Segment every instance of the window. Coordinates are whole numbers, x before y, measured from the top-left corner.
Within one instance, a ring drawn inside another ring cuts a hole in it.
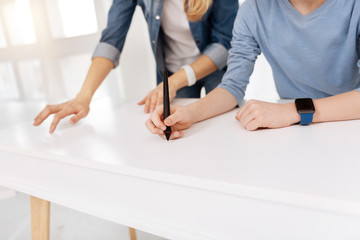
[[[53,38],[67,38],[79,36],[96,33],[98,30],[95,8],[93,0],[47,0],[46,5],[51,30]]]
[[[24,97],[25,99],[38,100],[44,100],[45,96],[45,84],[43,76],[42,68],[41,63],[39,59],[31,59],[33,60],[28,60],[20,61],[18,65],[20,82],[22,86],[23,90]]]
[[[62,81],[64,85],[65,93],[67,97],[72,97],[76,95],[80,89],[85,78],[87,73],[88,68],[91,62],[91,54],[79,54],[77,55],[71,55],[66,57],[59,60],[59,63]]]
[[[15,100],[19,99],[19,92],[16,83],[15,75],[13,67],[11,63],[9,62],[0,62],[0,100],[6,100],[10,99],[11,100]]]
[[[0,48],[5,48],[7,45],[5,37],[2,23],[1,18],[0,21]]]
[[[2,9],[2,13],[4,17],[7,32],[8,32],[11,45],[15,46],[27,44],[32,44],[36,42],[33,20],[30,7],[29,0],[13,0],[5,3]]]
[[[101,30],[106,26],[107,14],[112,0],[5,0],[0,0],[0,100],[40,100],[50,102],[57,102],[62,99],[74,97],[79,90],[85,77],[91,61],[91,55],[100,38]],[[118,83],[121,76],[117,68],[117,74],[111,74],[105,86],[100,88],[100,96],[105,94],[114,94],[114,90],[123,95],[123,91]]]

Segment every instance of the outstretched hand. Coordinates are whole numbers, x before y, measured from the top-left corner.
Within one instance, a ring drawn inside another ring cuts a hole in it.
[[[49,132],[52,133],[54,132],[60,120],[70,115],[75,114],[71,117],[70,122],[71,124],[75,124],[81,119],[87,116],[90,110],[90,101],[78,98],[59,104],[53,105],[48,105],[35,117],[33,125],[38,127],[46,119],[52,114],[54,114],[53,120],[51,124]]]

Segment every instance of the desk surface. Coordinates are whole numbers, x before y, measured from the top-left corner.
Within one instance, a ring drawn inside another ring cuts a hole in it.
[[[44,105],[43,103],[39,102],[35,102],[5,101],[0,101],[0,130],[11,127],[21,124],[26,123],[28,123],[32,121],[36,113],[40,111]]]
[[[205,189],[212,191],[310,208],[355,215],[360,215],[360,167],[358,141],[360,130],[360,121],[337,122],[316,124],[309,126],[295,126],[274,130],[262,130],[251,132],[244,130],[234,118],[236,110],[194,125],[187,131],[182,139],[168,142],[161,138],[150,134],[143,125],[148,116],[143,113],[143,108],[138,106],[133,102],[114,104],[107,100],[101,100],[93,103],[91,115],[75,126],[71,126],[67,121],[62,121],[55,134],[49,135],[48,130],[51,121],[47,120],[41,127],[32,127],[31,122],[0,131],[0,151],[11,152],[68,164],[144,178],[169,183]],[[184,104],[192,100],[178,100],[177,104]]]

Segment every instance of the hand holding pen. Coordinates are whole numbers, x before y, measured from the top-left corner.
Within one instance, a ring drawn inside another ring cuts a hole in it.
[[[166,68],[163,73],[163,102],[164,104],[157,107],[151,115],[151,117],[147,120],[145,124],[149,131],[155,134],[166,137],[167,140],[179,138],[183,136],[183,132],[181,131],[190,127],[192,123],[191,115],[187,107],[179,106],[172,105],[170,110],[170,103],[168,87],[168,73]]]
[[[163,111],[163,115],[164,121],[170,114],[170,102],[169,95],[168,76],[168,72],[166,68],[165,68],[163,72],[163,106],[164,110]],[[171,133],[171,127],[169,126],[168,125],[164,131],[167,141],[169,141]]]

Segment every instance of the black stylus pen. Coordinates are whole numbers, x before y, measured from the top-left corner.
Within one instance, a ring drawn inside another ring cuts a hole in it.
[[[168,78],[168,72],[166,68],[165,68],[163,72],[163,105],[164,109],[163,113],[164,121],[170,114],[170,102],[169,97]],[[169,141],[171,133],[171,127],[169,126],[168,125],[165,131],[164,131],[167,141]]]

